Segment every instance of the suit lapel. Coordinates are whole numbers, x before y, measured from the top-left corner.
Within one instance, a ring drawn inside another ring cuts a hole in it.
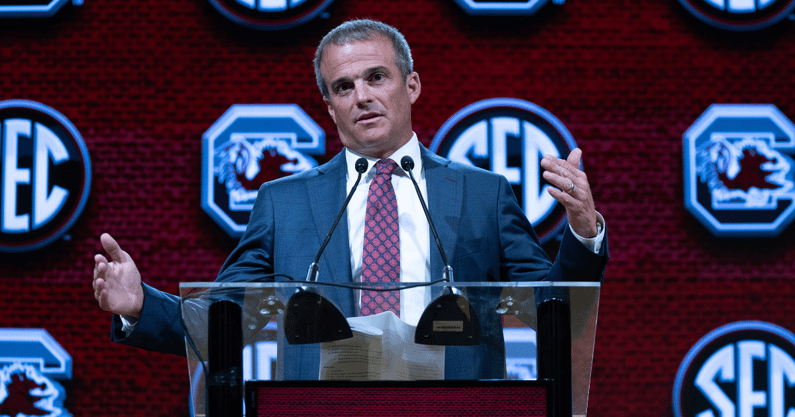
[[[421,146],[428,199],[428,208],[449,262],[453,261],[458,226],[462,208],[463,190],[463,178],[460,172],[446,166],[451,162],[432,153]],[[333,224],[344,201],[346,193],[346,170],[345,155],[343,151],[318,169],[319,174],[307,182],[307,192],[310,209],[321,244]],[[352,282],[350,262],[350,247],[348,237],[347,215],[343,215],[321,258],[319,280],[326,282]],[[338,289],[330,289],[343,314],[352,316],[354,308],[353,291]],[[431,280],[440,279],[444,266],[432,233],[429,230],[431,259]]]
[[[449,161],[434,154],[421,146],[428,198],[428,208],[437,231],[448,261],[452,263],[455,249],[455,244],[462,207],[463,189],[463,180],[461,173],[448,167]],[[445,266],[436,246],[432,231],[430,232],[431,269],[431,280],[440,279],[442,271]]]
[[[330,230],[344,202],[346,193],[346,172],[345,153],[341,152],[326,164],[318,167],[319,174],[306,183],[309,205],[320,245],[324,240],[326,235]],[[320,272],[318,281],[325,282],[341,282],[348,283],[352,282],[350,259],[350,249],[348,235],[347,216],[343,214],[319,262]],[[329,289],[325,293],[332,294],[343,314],[351,314],[353,310],[353,296],[351,290]]]

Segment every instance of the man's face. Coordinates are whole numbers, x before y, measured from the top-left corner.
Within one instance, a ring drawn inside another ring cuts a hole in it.
[[[411,107],[421,93],[418,73],[411,73],[404,81],[396,64],[394,50],[390,41],[381,36],[375,36],[371,39],[342,45],[330,45],[324,52],[320,66],[322,75],[329,91],[329,97],[323,99],[328,106],[328,110],[337,127],[343,145],[354,152],[378,158],[386,158],[412,138]]]

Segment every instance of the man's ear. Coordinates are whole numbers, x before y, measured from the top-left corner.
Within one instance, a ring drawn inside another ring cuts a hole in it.
[[[421,91],[421,85],[419,76],[417,72],[413,72],[406,77],[406,85],[407,91],[409,95],[411,104],[415,102],[419,96]]]
[[[323,99],[327,106],[328,112],[335,124],[337,123],[336,121],[335,112],[332,104],[329,98],[324,96]]]

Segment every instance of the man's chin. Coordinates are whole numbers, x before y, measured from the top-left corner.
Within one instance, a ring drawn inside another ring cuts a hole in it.
[[[342,140],[343,145],[348,149],[358,154],[376,158],[382,158],[387,157],[391,154],[391,150],[393,147],[389,140],[382,137],[375,138],[369,137],[353,141],[353,140],[348,141]]]

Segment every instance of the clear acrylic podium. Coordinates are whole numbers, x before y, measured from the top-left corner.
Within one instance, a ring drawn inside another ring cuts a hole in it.
[[[286,386],[311,386],[324,379],[366,382],[371,378],[383,380],[369,385],[378,386],[397,380],[395,384],[410,384],[412,379],[422,379],[424,386],[447,386],[452,381],[466,380],[472,386],[501,379],[506,387],[525,381],[543,381],[549,389],[550,416],[586,416],[593,356],[600,286],[598,282],[444,283],[427,285],[425,299],[431,302],[452,288],[467,299],[480,325],[480,342],[475,346],[416,346],[412,335],[395,358],[388,358],[389,367],[402,357],[416,355],[414,348],[429,348],[443,364],[436,373],[408,372],[387,377],[355,374],[342,377],[331,371],[336,364],[328,359],[344,345],[350,346],[354,339],[308,344],[291,344],[284,336],[284,310],[295,293],[308,291],[321,295],[336,305],[339,293],[357,294],[355,290],[302,281],[265,283],[181,283],[182,320],[186,333],[186,346],[191,390],[190,409],[193,416],[214,415],[207,412],[208,388],[221,385],[245,392],[240,380],[251,386],[262,381],[290,381]],[[219,374],[212,369],[214,352],[224,348],[232,350],[233,359],[240,358],[241,368]],[[210,307],[222,301],[240,306],[237,321],[219,323],[212,316]],[[372,338],[363,349],[357,345],[358,358],[383,361],[391,350],[382,351],[380,343],[372,344]],[[359,337],[360,324],[353,324],[355,337]],[[355,369],[360,365],[347,363],[342,369]],[[364,334],[379,333],[365,326]],[[444,331],[456,331],[456,326],[449,327]]]

